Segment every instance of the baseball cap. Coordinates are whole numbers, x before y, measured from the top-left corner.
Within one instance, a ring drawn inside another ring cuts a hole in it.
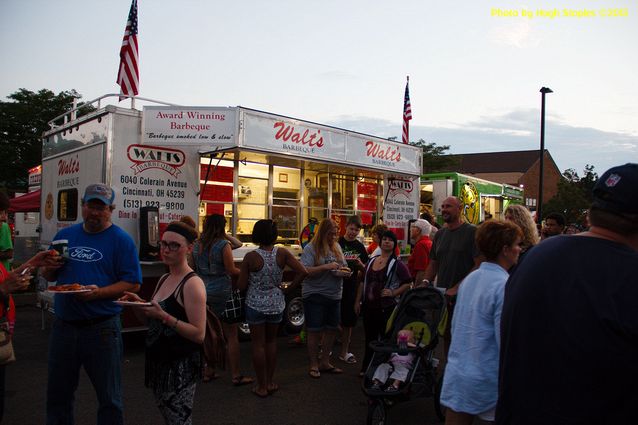
[[[593,207],[617,213],[625,213],[634,214],[638,213],[638,172],[638,164],[634,163],[628,163],[623,165],[614,167],[606,171],[598,180],[595,184],[593,190]]]
[[[83,202],[88,202],[89,200],[96,199],[102,202],[106,205],[112,205],[115,196],[113,191],[108,185],[99,183],[87,186],[84,195]]]

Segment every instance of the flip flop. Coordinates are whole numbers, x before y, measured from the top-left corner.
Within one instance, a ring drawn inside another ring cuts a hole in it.
[[[265,394],[259,393],[259,392],[257,387],[253,387],[251,390],[252,393],[258,397],[263,398],[264,398],[268,397],[270,394],[267,390]]]
[[[310,369],[308,373],[309,376],[314,379],[317,379],[321,377],[321,374],[319,370],[317,369]]]
[[[250,384],[254,382],[254,380],[252,377],[242,376],[244,375],[240,375],[232,379],[231,383],[235,386],[240,386]]]
[[[219,374],[218,376],[216,373],[212,373],[214,374],[208,375],[205,374],[202,379],[202,382],[206,383],[219,378]]]
[[[320,374],[321,373],[334,374],[342,374],[343,372],[343,370],[339,368],[332,366],[331,367],[324,369],[319,369]]]
[[[344,356],[346,357],[339,356],[339,359],[344,362],[349,364],[353,364],[357,363],[357,360],[355,356],[351,353],[348,353]]]

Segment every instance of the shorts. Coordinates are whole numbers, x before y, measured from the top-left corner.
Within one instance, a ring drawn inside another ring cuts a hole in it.
[[[311,294],[303,299],[305,322],[307,331],[312,332],[319,332],[325,330],[336,330],[339,328],[340,316],[340,300],[336,299],[331,299],[319,294]]]
[[[341,316],[340,322],[343,327],[355,327],[357,322],[358,317],[355,313],[354,308],[354,302],[355,304],[357,286],[356,282],[350,285],[344,281],[340,310]]]
[[[275,324],[281,323],[283,319],[283,313],[267,314],[263,313],[248,306],[246,306],[245,311],[246,320],[249,325]]]
[[[207,294],[207,298],[206,303],[220,320],[221,320],[223,314],[225,310],[226,305],[226,301],[230,296],[230,292],[217,292],[219,293]]]

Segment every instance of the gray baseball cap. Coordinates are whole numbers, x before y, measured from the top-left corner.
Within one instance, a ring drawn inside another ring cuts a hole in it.
[[[114,191],[106,184],[99,183],[87,186],[83,198],[83,202],[87,202],[90,200],[94,199],[98,200],[102,202],[106,205],[112,205],[115,197]]]

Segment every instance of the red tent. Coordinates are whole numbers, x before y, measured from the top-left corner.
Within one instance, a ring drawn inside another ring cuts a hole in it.
[[[10,200],[9,212],[39,212],[40,208],[40,202],[41,190],[36,190]]]

